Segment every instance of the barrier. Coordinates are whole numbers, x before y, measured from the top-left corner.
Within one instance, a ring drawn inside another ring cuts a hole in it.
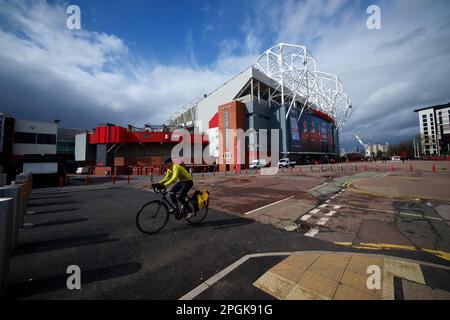
[[[11,241],[11,227],[13,199],[11,198],[0,198],[0,296],[4,296],[6,292],[8,280],[9,268]]]
[[[11,198],[13,207],[12,210],[11,233],[11,250],[13,250],[17,247],[18,243],[18,238],[19,230],[21,227],[21,187],[18,185],[9,185],[11,186],[0,187],[0,198]]]
[[[20,204],[21,202],[20,209],[20,227],[22,227],[24,223],[24,216],[25,216],[28,205],[28,196],[27,189],[25,184],[19,183],[15,181],[12,181],[12,185],[20,187]]]
[[[1,173],[0,176],[0,187],[2,187],[6,185],[7,183],[7,174],[5,173]]]

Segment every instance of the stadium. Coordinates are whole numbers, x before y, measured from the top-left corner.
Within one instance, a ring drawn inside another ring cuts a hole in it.
[[[230,165],[237,164],[240,149],[228,150],[227,135],[230,129],[253,130],[257,132],[262,129],[279,129],[279,157],[287,157],[298,163],[327,162],[339,158],[339,134],[351,112],[352,108],[350,99],[344,91],[342,81],[335,75],[317,70],[317,60],[304,46],[280,43],[264,52],[251,66],[209,94],[169,123],[171,128],[184,128],[192,132],[204,133],[208,135],[210,155],[219,163],[222,157],[226,157],[226,163]],[[245,143],[245,155],[246,163],[239,168],[245,168],[250,160],[258,157],[258,139],[250,137]],[[225,139],[219,139],[219,133],[223,135]]]

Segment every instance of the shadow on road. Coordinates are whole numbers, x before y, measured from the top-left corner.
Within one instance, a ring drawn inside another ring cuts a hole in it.
[[[66,209],[59,209],[43,211],[36,212],[32,215],[40,215],[56,213],[69,212],[76,211],[80,209],[78,208],[68,208]]]
[[[54,202],[36,203],[30,203],[29,202],[28,207],[39,207],[55,205],[64,205],[75,204],[78,202],[74,201],[62,201],[58,202]]]
[[[21,283],[13,284],[8,287],[7,296],[10,299],[19,299],[39,294],[67,288],[66,284],[69,274],[63,274],[61,275]],[[136,273],[142,269],[142,264],[135,262],[114,265],[91,270],[83,270],[81,265],[81,286],[94,282],[112,279]]]
[[[57,220],[49,222],[37,223],[36,222],[33,226],[33,228],[44,227],[59,225],[67,224],[84,222],[90,220],[87,218],[82,218],[78,219],[62,220]]]
[[[185,226],[181,227],[172,228],[172,229],[168,228],[161,231],[160,233],[168,233],[182,231],[192,230],[192,228],[196,228],[211,227],[214,229],[222,229],[242,226],[254,223],[254,221],[252,220],[240,218],[234,218],[230,219],[226,219],[209,221],[207,220],[197,225],[186,224]],[[184,221],[179,221],[182,222]]]
[[[120,240],[117,238],[110,238],[110,233],[103,233],[99,234],[94,234],[82,236],[56,239],[47,241],[35,242],[20,244],[14,251],[12,255],[14,256],[18,255],[35,253],[40,252],[57,250],[76,247],[92,245],[102,243],[115,242]]]

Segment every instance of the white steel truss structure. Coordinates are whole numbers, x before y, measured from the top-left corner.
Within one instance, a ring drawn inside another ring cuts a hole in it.
[[[310,108],[315,108],[331,116],[335,121],[337,128],[341,131],[352,110],[352,105],[349,96],[343,92],[343,86],[342,82],[337,75],[323,72],[317,70],[316,60],[312,54],[303,46],[290,44],[280,43],[264,52],[258,59],[253,66],[275,82],[276,86],[274,94],[270,97],[272,103],[284,105],[287,107],[286,120],[293,107],[300,110],[299,119],[304,111]]]

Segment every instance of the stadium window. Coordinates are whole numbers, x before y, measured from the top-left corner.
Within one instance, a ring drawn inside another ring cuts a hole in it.
[[[15,132],[14,135],[14,143],[25,144],[35,144],[36,142],[36,133],[22,132]]]
[[[37,143],[40,144],[47,144],[52,145],[56,144],[56,135],[52,134],[38,134],[37,137]]]

